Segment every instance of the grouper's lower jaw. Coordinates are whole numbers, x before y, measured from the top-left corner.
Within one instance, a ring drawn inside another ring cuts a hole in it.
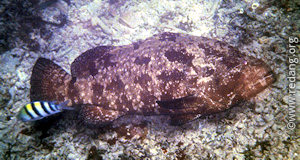
[[[259,93],[261,92],[269,86],[276,81],[275,75],[270,69],[270,68],[264,65],[260,66],[251,66],[243,71],[240,81],[243,86],[241,87],[239,92],[240,92],[244,100],[248,100],[255,96]]]

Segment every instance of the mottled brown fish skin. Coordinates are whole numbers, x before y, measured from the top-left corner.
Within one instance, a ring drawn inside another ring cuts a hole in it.
[[[250,99],[269,86],[274,80],[273,75],[269,67],[262,60],[247,56],[241,53],[235,48],[223,42],[217,40],[177,33],[162,33],[142,41],[129,45],[113,47],[114,46],[100,46],[87,51],[74,60],[71,66],[71,78],[65,81],[67,88],[62,96],[66,100],[70,99],[73,105],[78,104],[82,105],[80,113],[86,122],[93,125],[109,123],[121,116],[130,114],[157,115],[163,114],[172,115],[174,124],[184,123],[197,117],[222,111],[242,101]]]

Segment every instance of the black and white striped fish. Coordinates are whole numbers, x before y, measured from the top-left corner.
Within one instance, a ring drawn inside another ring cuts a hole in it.
[[[20,120],[24,122],[33,121],[39,120],[45,117],[62,112],[64,110],[72,110],[74,109],[67,106],[67,105],[69,101],[64,102],[59,104],[55,104],[54,102],[40,101],[35,101],[25,105],[20,111],[17,117]]]

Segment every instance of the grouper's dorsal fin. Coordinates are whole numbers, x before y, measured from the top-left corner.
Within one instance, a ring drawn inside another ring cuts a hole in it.
[[[87,77],[91,75],[93,76],[97,74],[99,69],[105,68],[106,67],[115,65],[115,63],[111,62],[110,59],[111,55],[109,53],[110,50],[114,48],[115,47],[109,46],[101,46],[88,50],[80,55],[81,56],[77,57],[71,65],[71,71],[72,77],[83,78]]]

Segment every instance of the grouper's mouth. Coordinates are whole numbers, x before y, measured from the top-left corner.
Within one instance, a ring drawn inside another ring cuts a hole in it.
[[[265,89],[269,86],[276,81],[276,77],[274,73],[270,68],[265,66],[266,65],[262,65],[258,66],[250,66],[245,69],[242,74],[240,78],[240,81],[242,85],[239,87],[239,91],[242,97],[246,100],[251,98]]]
[[[268,72],[264,75],[266,76],[264,76],[256,81],[257,82],[253,84],[253,88],[260,88],[260,87],[265,89],[267,87],[273,83],[275,82],[275,76],[273,72],[271,71]]]
[[[273,71],[269,71],[265,76],[264,78],[267,83],[269,82],[271,84],[276,82],[277,78],[276,79],[276,75]]]

